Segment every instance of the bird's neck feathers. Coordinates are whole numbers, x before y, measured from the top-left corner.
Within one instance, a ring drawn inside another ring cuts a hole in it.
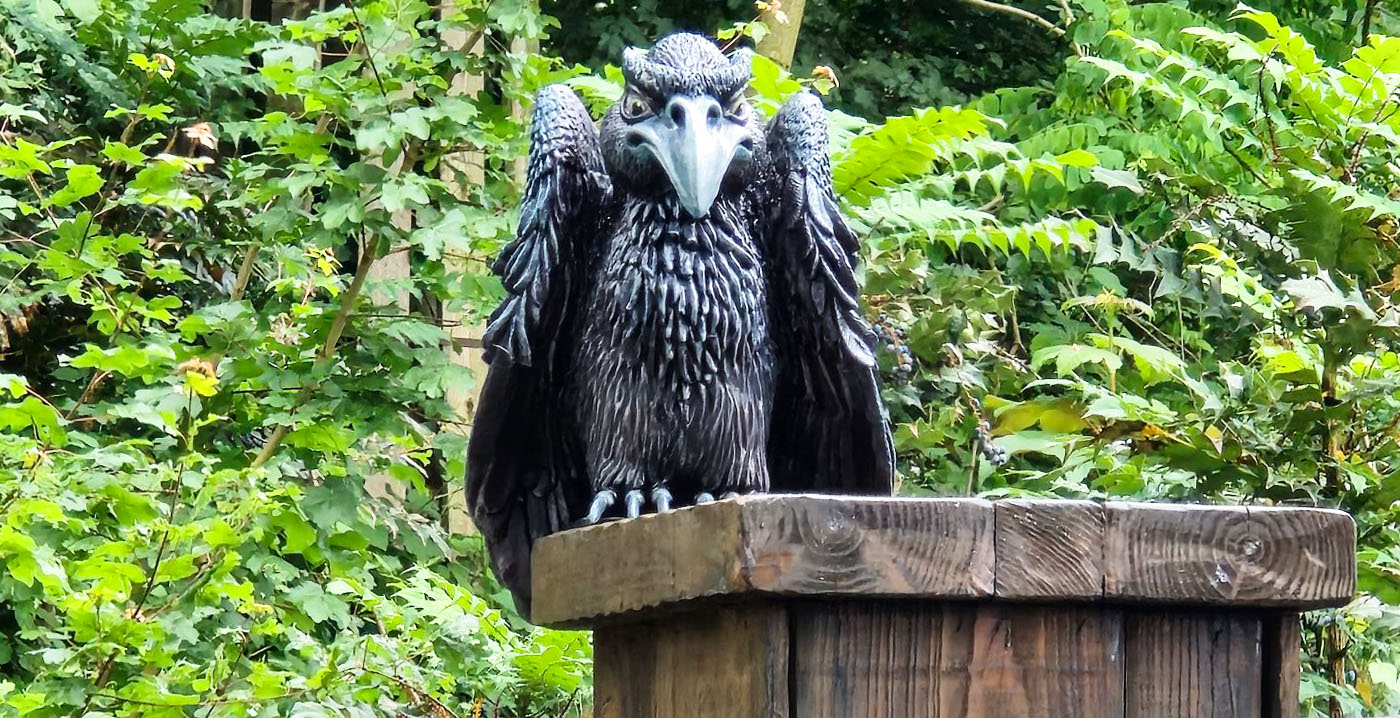
[[[688,217],[675,201],[635,198],[625,203],[604,271],[603,281],[612,291],[606,312],[616,319],[610,324],[613,341],[639,365],[652,366],[677,383],[706,383],[719,375],[736,357],[754,352],[763,341],[765,287],[758,248],[744,219],[746,212],[739,198],[721,196],[707,216],[698,220]]]
[[[631,241],[643,246],[673,244],[690,251],[721,252],[735,255],[735,259],[742,262],[759,260],[750,225],[744,220],[747,215],[743,194],[738,192],[723,193],[716,199],[706,216],[698,219],[692,217],[683,209],[674,193],[668,192],[654,196],[632,195],[624,198],[620,223]]]

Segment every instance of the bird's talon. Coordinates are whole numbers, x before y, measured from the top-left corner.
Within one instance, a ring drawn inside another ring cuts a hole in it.
[[[702,505],[712,503],[715,501],[715,497],[709,492],[700,492],[695,497],[694,505]]]
[[[641,491],[635,489],[626,493],[625,500],[628,518],[636,518],[640,516],[642,505],[643,507],[644,497]]]
[[[652,501],[655,506],[658,513],[666,512],[670,510],[672,505],[673,497],[670,491],[663,486],[657,486],[652,490],[651,495]]]
[[[739,493],[734,491],[729,491],[722,494],[720,498],[721,500],[725,500],[739,497]]]
[[[586,525],[591,525],[600,522],[607,510],[616,502],[616,494],[612,490],[604,489],[596,493],[592,502],[588,513],[583,522]]]

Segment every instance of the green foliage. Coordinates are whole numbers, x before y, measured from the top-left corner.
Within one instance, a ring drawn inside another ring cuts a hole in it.
[[[547,21],[526,2],[466,3],[444,18],[423,2],[372,2],[343,7],[277,26],[219,18],[195,2],[2,0],[0,9],[0,325],[0,716],[577,716],[587,698],[590,649],[586,636],[529,628],[513,613],[486,569],[481,540],[445,530],[448,487],[460,490],[464,441],[446,397],[474,381],[444,350],[450,333],[428,311],[475,320],[500,291],[480,265],[510,235],[515,191],[509,159],[524,153],[523,127],[511,107],[554,72],[546,59],[493,46],[481,56],[446,51],[437,36],[483,28],[504,36],[538,37]],[[375,257],[408,256],[412,278],[367,280]],[[453,152],[486,149],[485,181],[467,181]],[[492,85],[473,95],[451,92],[451,80],[461,72],[493,76]],[[369,495],[366,482],[398,487],[400,502]]]
[[[217,18],[192,1],[0,0],[0,330],[0,716],[579,715],[587,708],[589,646],[581,636],[525,627],[485,570],[480,540],[443,529],[462,467],[462,428],[449,400],[475,379],[451,360],[455,318],[474,324],[501,294],[482,267],[512,232],[524,97],[544,82],[569,81],[597,112],[618,96],[617,49],[674,28],[732,25],[734,39],[761,33],[747,1],[733,6],[553,5],[568,27],[554,46],[599,68],[597,75],[518,49],[552,24],[523,0],[462,3],[444,17],[425,3],[375,0],[276,25]],[[1334,701],[1351,716],[1400,711],[1400,483],[1400,171],[1400,39],[1379,34],[1355,50],[1364,2],[1271,3],[1256,11],[1221,2],[1130,3],[1106,0],[1024,5],[1067,31],[1058,39],[1036,25],[959,6],[930,8],[850,1],[811,5],[798,65],[835,65],[841,88],[755,63],[755,104],[766,113],[803,85],[832,91],[833,113],[833,171],[848,214],[865,239],[864,288],[887,347],[880,356],[906,493],[1076,496],[1335,505],[1354,513],[1360,525],[1361,597],[1348,609],[1310,615],[1304,697],[1312,716]],[[374,262],[407,259],[410,276],[382,279]],[[452,37],[484,39],[482,55],[444,48]],[[490,78],[478,92],[453,91],[461,72]],[[1381,7],[1371,29],[1393,31],[1394,13]],[[405,495],[387,502],[365,487],[389,484]]]
[[[1270,13],[1242,7],[1221,24],[1173,5],[1149,4],[1083,16],[1069,31],[1080,47],[1050,88],[999,89],[961,107],[928,108],[873,124],[836,114],[834,169],[838,188],[866,239],[865,289],[874,314],[892,349],[882,356],[905,493],[1077,496],[1333,505],[1354,513],[1361,528],[1361,598],[1348,609],[1311,616],[1312,646],[1305,699],[1313,715],[1325,715],[1331,698],[1349,715],[1385,715],[1400,707],[1395,679],[1400,635],[1400,482],[1400,331],[1400,172],[1400,38],[1375,36],[1353,52],[1322,51]]]
[[[1002,3],[1037,15],[1055,25],[1072,27],[1069,42],[1025,19],[981,9],[959,1],[929,2],[918,0],[814,0],[806,3],[793,69],[803,77],[819,66],[833,68],[841,83],[827,103],[848,113],[871,118],[909,113],[930,105],[965,104],[989,91],[1009,87],[1050,87],[1074,53],[1074,43],[1094,44],[1116,17],[1128,15],[1129,0],[1006,0]],[[626,45],[645,46],[665,32],[723,27],[735,19],[747,21],[755,16],[753,0],[727,0],[721,3],[699,3],[670,0],[617,1],[613,0],[546,0],[541,4],[569,30],[550,37],[546,47],[565,58],[597,69],[615,60]],[[1331,61],[1345,60],[1361,34],[1367,0],[1266,0],[1255,4],[1293,26]],[[1215,23],[1228,23],[1237,0],[1173,0],[1171,6],[1186,7]],[[1373,7],[1371,32],[1400,33],[1400,15],[1392,3],[1382,2]]]

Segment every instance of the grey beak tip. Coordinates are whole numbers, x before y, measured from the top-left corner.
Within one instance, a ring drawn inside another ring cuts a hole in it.
[[[697,220],[705,218],[708,214],[709,206],[702,207],[692,203],[682,203],[682,207],[690,217]]]

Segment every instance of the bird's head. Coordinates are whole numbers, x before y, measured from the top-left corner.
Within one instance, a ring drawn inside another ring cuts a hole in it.
[[[724,183],[744,180],[761,145],[761,123],[743,95],[750,79],[750,55],[745,49],[726,57],[709,39],[697,34],[677,33],[662,38],[648,51],[630,47],[624,52],[623,71],[627,85],[621,100],[610,109],[602,123],[602,149],[611,174],[639,191],[673,191],[683,209],[694,218],[706,217]]]

